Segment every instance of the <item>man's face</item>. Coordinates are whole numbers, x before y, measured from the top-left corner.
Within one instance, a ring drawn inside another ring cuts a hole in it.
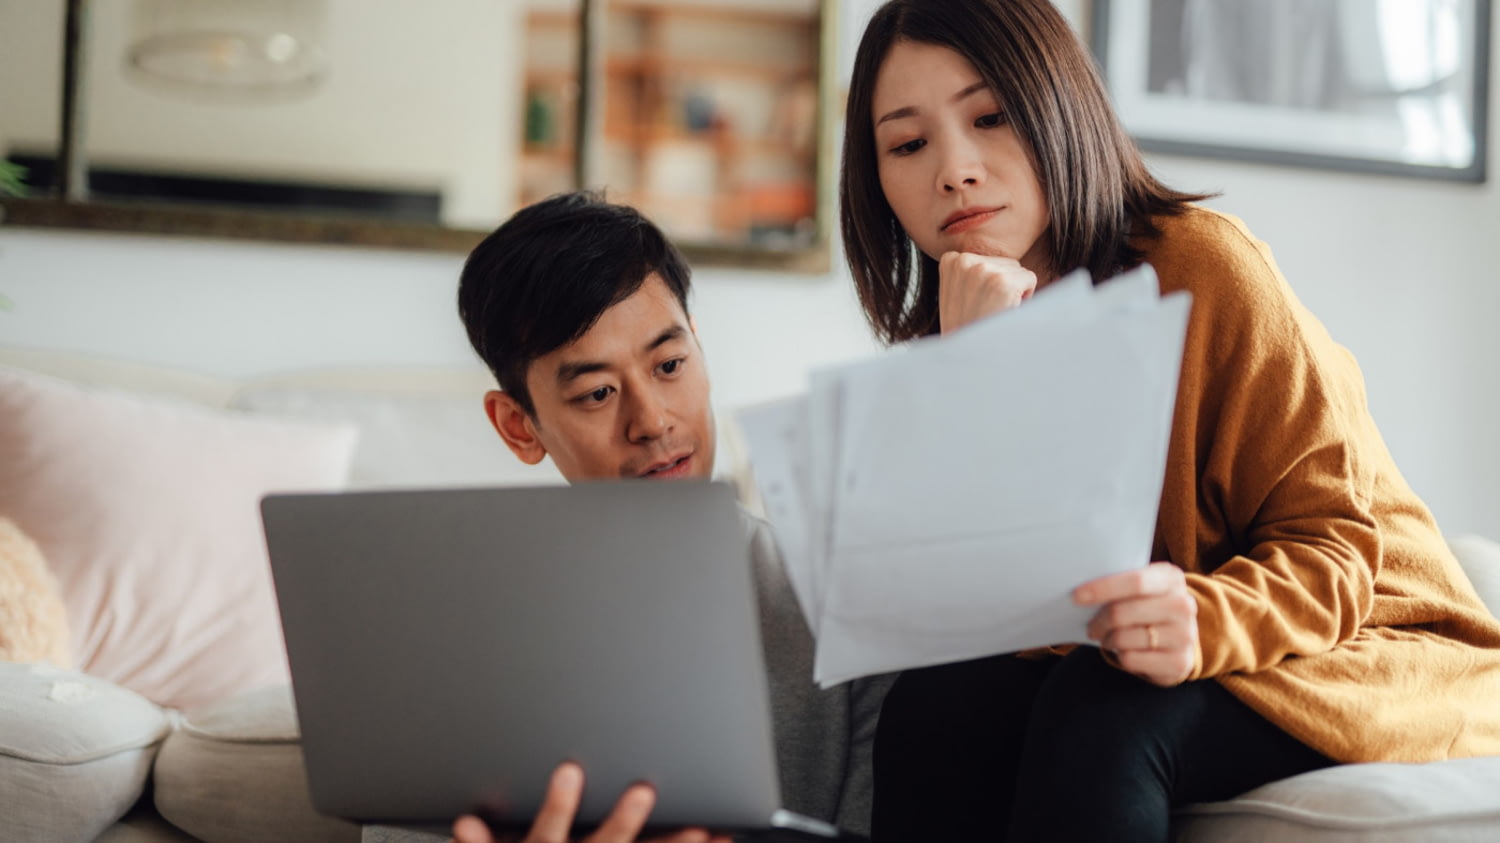
[[[526,377],[536,415],[530,417],[509,395],[494,390],[486,395],[486,408],[496,429],[520,459],[533,465],[550,453],[555,465],[569,481],[643,477],[650,479],[707,478],[712,474],[715,446],[715,426],[709,397],[710,387],[702,350],[689,318],[665,282],[653,272],[634,294],[605,311],[584,336],[533,361]]]

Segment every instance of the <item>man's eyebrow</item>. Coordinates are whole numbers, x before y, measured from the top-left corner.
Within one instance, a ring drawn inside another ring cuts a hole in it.
[[[676,339],[680,338],[686,334],[686,329],[680,325],[675,325],[663,331],[649,343],[645,347],[645,351],[652,351],[664,344]]]
[[[561,386],[565,386],[572,381],[583,376],[610,368],[608,363],[594,361],[570,361],[559,365],[556,377],[557,383]],[[685,336],[687,332],[683,326],[675,325],[664,330],[645,345],[644,350],[650,352],[667,343]]]
[[[919,111],[914,107],[908,106],[891,111],[879,118],[876,122],[876,126],[889,121],[915,116]],[[988,88],[988,84],[982,80],[963,89],[953,96],[950,101],[956,103],[980,91]]]
[[[608,364],[602,362],[586,361],[578,361],[576,362],[566,362],[559,366],[556,377],[559,386],[565,386],[572,381],[585,375],[604,370],[608,368]]]

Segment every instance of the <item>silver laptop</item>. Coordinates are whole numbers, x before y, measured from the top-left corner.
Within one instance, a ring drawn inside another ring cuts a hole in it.
[[[439,490],[267,496],[262,513],[291,670],[312,799],[319,812],[362,822],[447,824],[462,813],[479,811],[497,825],[526,825],[539,807],[552,770],[565,759],[581,762],[588,782],[578,817],[581,828],[601,822],[628,784],[645,780],[658,789],[652,827],[703,826],[740,833],[788,829],[800,836],[838,837],[833,826],[781,811],[769,705],[747,543],[731,488],[721,483],[591,483],[566,487]]]

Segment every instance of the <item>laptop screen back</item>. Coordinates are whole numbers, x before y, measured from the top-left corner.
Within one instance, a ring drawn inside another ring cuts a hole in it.
[[[521,822],[534,815],[553,767],[567,758],[582,763],[588,780],[579,822],[601,821],[626,786],[645,779],[659,790],[652,824],[748,828],[764,826],[780,803],[747,543],[732,491],[722,483],[591,483],[577,486],[268,496],[262,510],[289,657],[313,801],[319,811],[360,821],[445,822],[477,808]]]

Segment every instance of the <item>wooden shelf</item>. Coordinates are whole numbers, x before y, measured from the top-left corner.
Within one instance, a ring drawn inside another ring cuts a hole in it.
[[[795,79],[811,77],[816,72],[812,63],[762,63],[703,57],[648,53],[632,55],[616,55],[608,57],[605,64],[607,73],[620,76],[659,76],[676,72],[691,73],[698,75],[741,76],[745,77]]]
[[[633,127],[616,125],[606,125],[605,140],[620,144],[639,144],[650,146],[673,144],[689,144],[705,146],[731,147],[738,153],[743,153],[790,158],[806,158],[810,163],[815,153],[813,149],[798,150],[786,143],[770,137],[741,135],[730,131],[693,131],[679,127],[654,125]]]
[[[670,15],[684,18],[709,19],[722,19],[737,23],[749,22],[790,26],[802,25],[811,28],[819,25],[820,14],[816,4],[805,13],[787,9],[767,9],[747,5],[739,7],[732,6],[674,2],[667,0],[609,0],[606,9],[607,14],[621,13],[648,16],[659,16]]]
[[[763,244],[767,237],[795,244],[820,235],[810,229],[818,215],[817,150],[814,144],[796,145],[810,119],[803,116],[804,103],[816,110],[816,98],[803,89],[817,85],[820,5],[809,0],[807,10],[771,10],[666,0],[605,0],[604,15],[613,37],[602,61],[604,76],[598,141],[607,145],[602,176],[614,200],[632,203],[661,224],[669,235],[720,243]],[[525,147],[523,158],[537,190],[574,151],[567,139],[552,135],[554,143]],[[557,87],[576,83],[575,71],[530,70],[525,78],[528,90],[544,89],[555,103]],[[556,40],[558,29],[541,30],[544,40]],[[547,26],[562,25],[553,17]]]

